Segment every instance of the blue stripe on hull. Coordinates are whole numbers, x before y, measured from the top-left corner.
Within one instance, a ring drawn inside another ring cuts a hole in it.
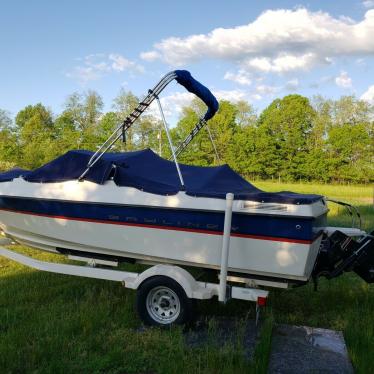
[[[223,230],[224,212],[168,208],[133,206],[99,203],[74,202],[43,199],[0,196],[0,209],[18,212],[52,216],[57,216],[75,219],[104,221],[108,223],[117,223],[141,225],[190,230],[202,230],[213,233],[221,233]],[[310,241],[317,237],[313,230],[316,220],[311,218],[267,216],[263,215],[254,215],[234,213],[232,220],[232,233],[240,235],[265,236]]]

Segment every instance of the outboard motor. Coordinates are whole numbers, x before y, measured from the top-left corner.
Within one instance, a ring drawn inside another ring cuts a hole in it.
[[[314,280],[321,276],[331,279],[340,275],[344,272],[353,271],[368,283],[374,283],[374,231],[359,240],[356,240],[346,235],[340,231],[336,231],[330,236],[325,238],[322,242],[320,250],[313,273]]]

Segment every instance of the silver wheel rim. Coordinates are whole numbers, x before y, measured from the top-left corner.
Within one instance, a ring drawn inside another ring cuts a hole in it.
[[[180,299],[174,291],[167,287],[163,286],[158,287],[154,288],[148,293],[146,300],[146,306],[148,313],[154,321],[160,324],[169,324],[175,321],[179,317],[181,308]]]

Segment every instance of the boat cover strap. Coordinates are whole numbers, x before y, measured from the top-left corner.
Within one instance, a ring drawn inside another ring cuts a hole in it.
[[[174,195],[180,192],[180,182],[174,163],[160,157],[151,150],[147,149],[139,151],[118,153],[106,153],[87,174],[84,179],[98,184],[102,184],[111,179],[119,186],[133,187],[146,192],[162,195]],[[185,193],[191,196],[225,199],[226,193],[230,192],[234,194],[235,199],[263,202],[299,204],[310,204],[323,198],[319,195],[301,194],[285,191],[271,193],[260,190],[244,179],[227,165],[212,167],[202,167],[180,164],[181,171],[185,182]],[[21,176],[27,181],[37,183],[47,183],[62,182],[70,180],[77,180],[85,169],[88,161],[93,153],[89,151],[78,150],[70,151],[40,168],[30,171],[16,169],[0,174],[0,182],[5,182]]]

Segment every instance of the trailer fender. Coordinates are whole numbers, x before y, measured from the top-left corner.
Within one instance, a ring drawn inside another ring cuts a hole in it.
[[[152,267],[139,274],[135,279],[129,279],[124,281],[125,287],[133,289],[139,288],[143,282],[151,277],[158,276],[164,276],[169,277],[174,280],[178,282],[184,290],[188,298],[206,299],[212,297],[212,293],[210,289],[200,286],[198,282],[194,279],[192,275],[184,269],[180,267],[176,266],[159,264]]]

